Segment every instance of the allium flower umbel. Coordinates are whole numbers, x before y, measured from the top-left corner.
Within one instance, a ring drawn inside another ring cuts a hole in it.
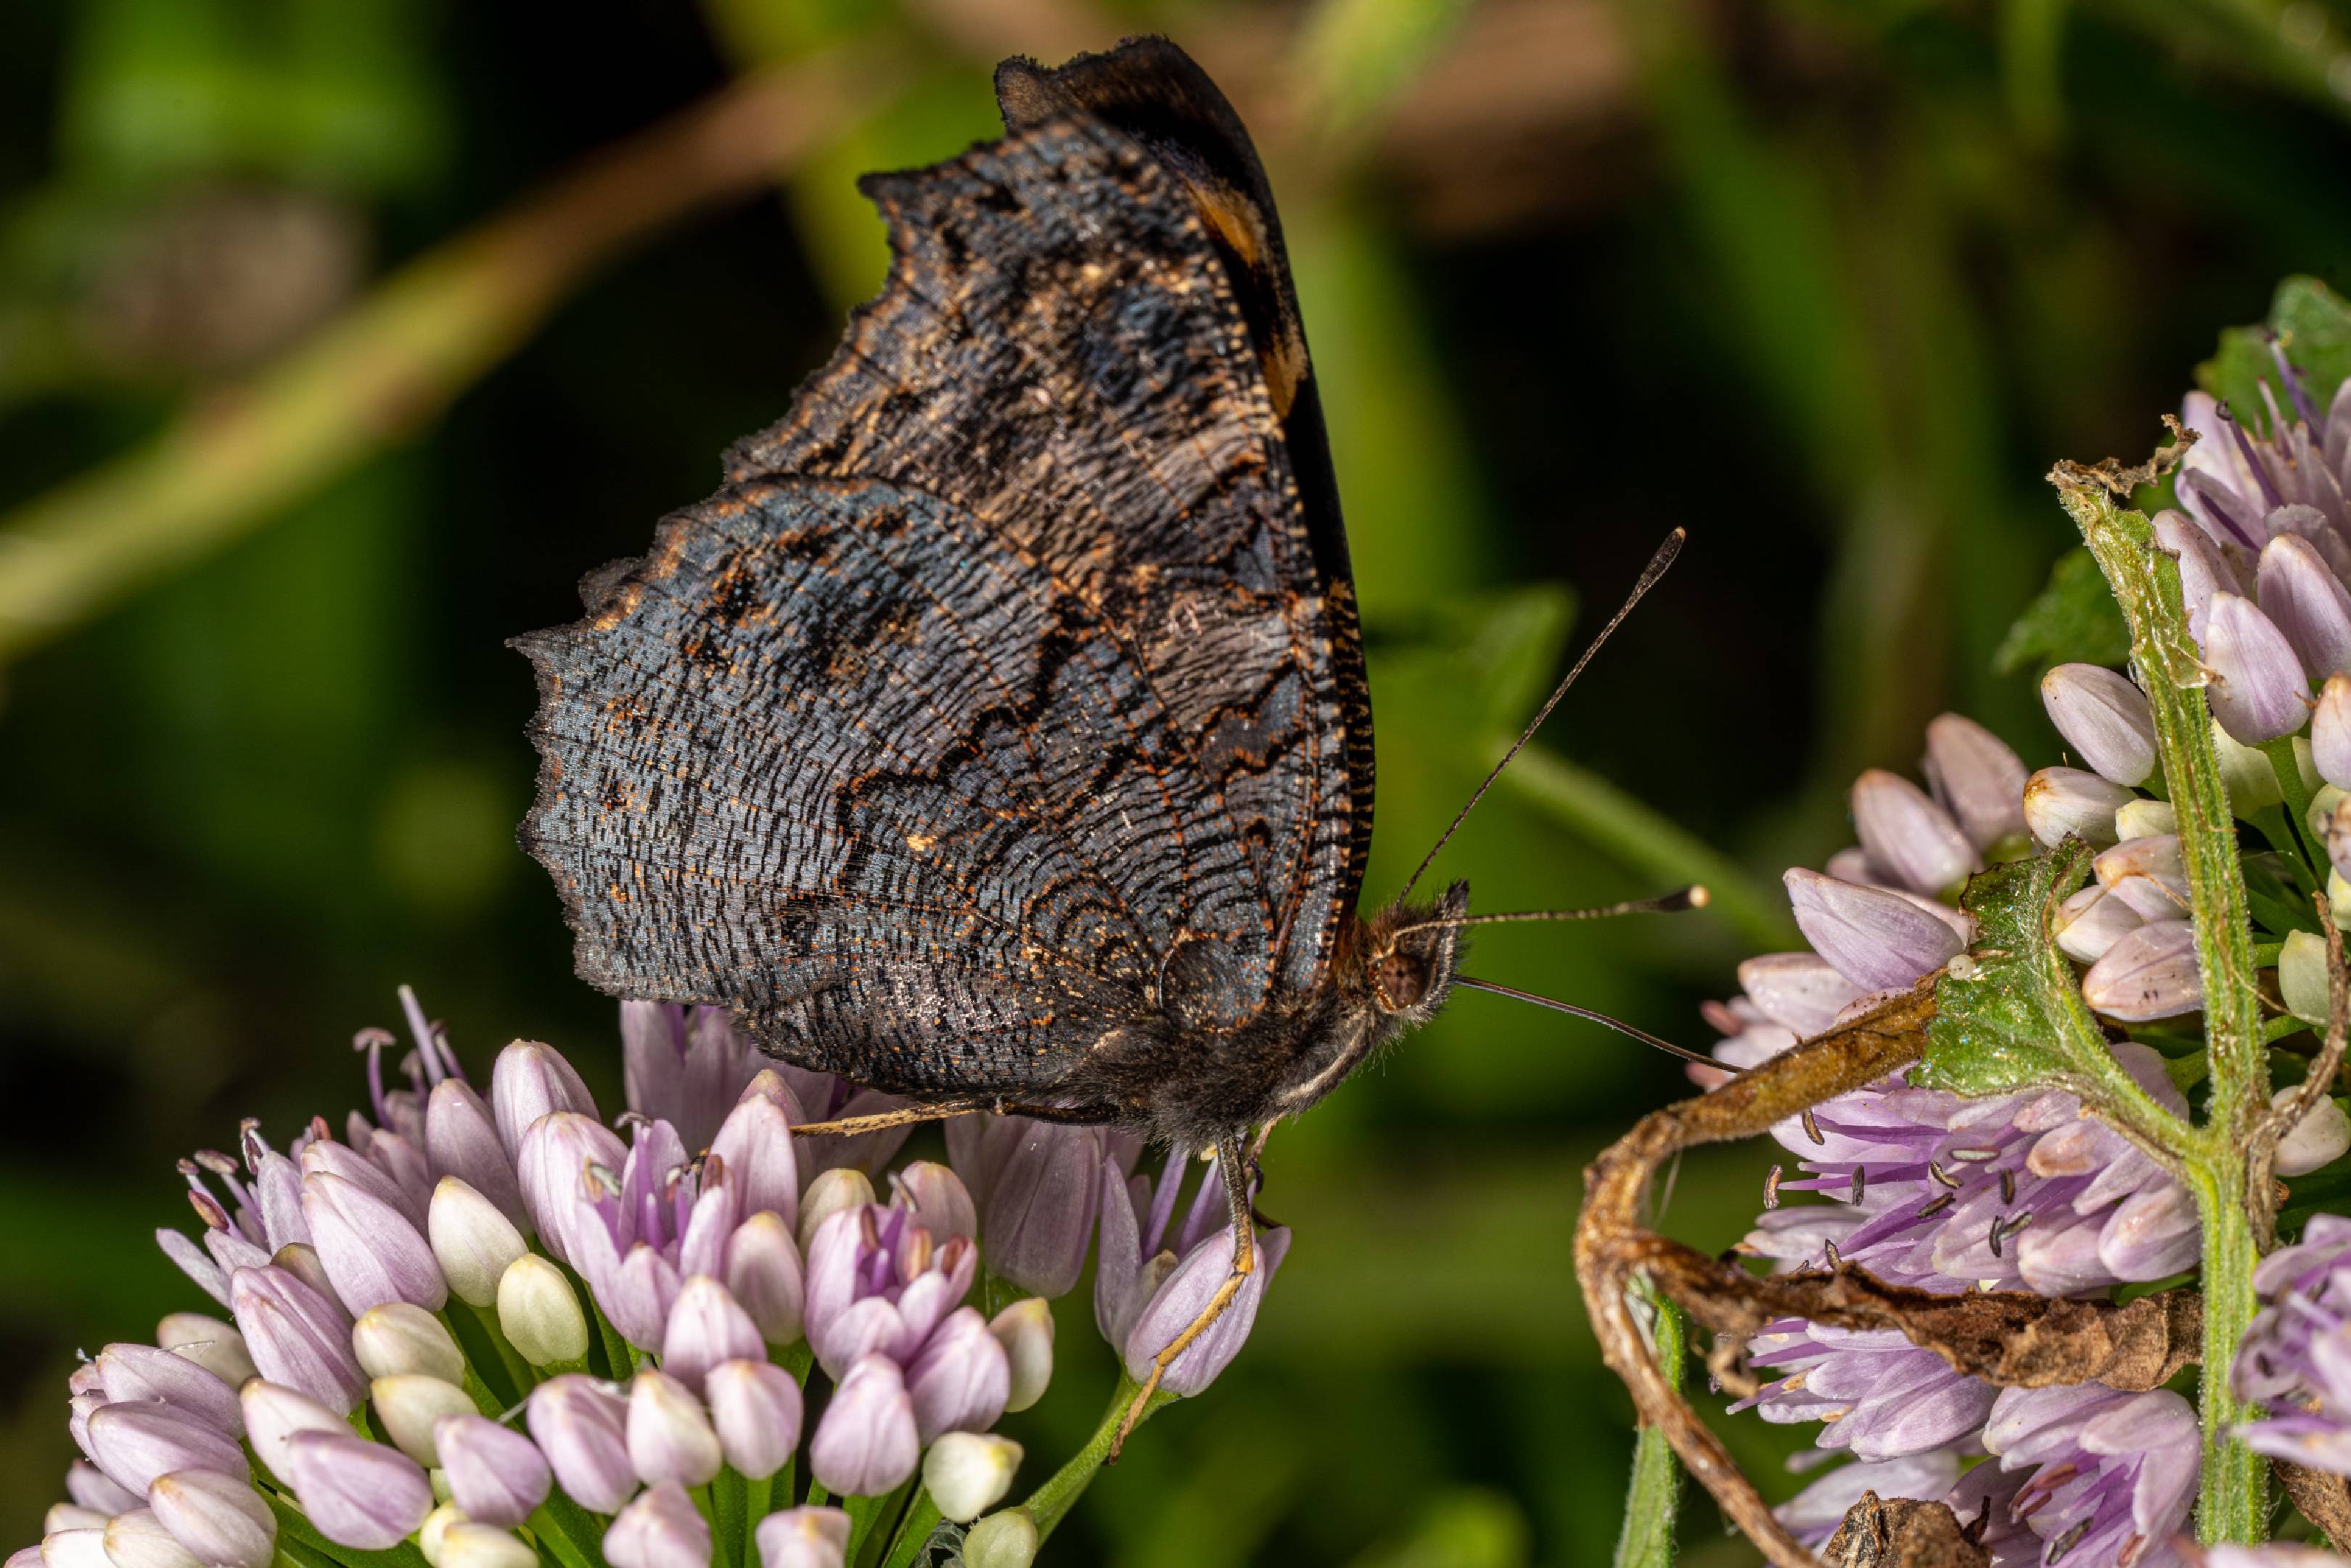
[[[1050,1303],[1006,1285],[1066,1293],[1084,1266],[1104,1188],[1136,1155],[1134,1139],[989,1116],[966,1117],[950,1146],[983,1186],[979,1201],[949,1165],[921,1161],[884,1172],[906,1134],[795,1139],[799,1123],[888,1108],[887,1099],[762,1059],[716,1011],[624,1004],[622,1029],[629,1107],[609,1125],[579,1072],[550,1047],[518,1041],[498,1055],[485,1094],[469,1082],[447,1040],[402,991],[413,1046],[390,1073],[391,1034],[363,1030],[369,1107],[335,1126],[317,1118],[280,1145],[247,1122],[234,1156],[205,1150],[181,1166],[200,1229],[158,1239],[216,1312],[172,1312],[152,1344],[110,1343],[71,1378],[69,1427],[81,1453],[38,1558],[111,1568],[269,1568],[281,1518],[302,1515],[305,1551],[380,1552],[415,1540],[438,1568],[527,1568],[534,1563],[629,1568],[704,1568],[715,1541],[697,1498],[752,1504],[741,1524],[768,1568],[850,1562],[936,1479],[935,1516],[967,1521],[1004,1498],[1018,1478],[1022,1449],[988,1428],[1045,1394],[1054,1364]],[[1180,1364],[1171,1392],[1194,1393],[1235,1353],[1287,1233],[1274,1232],[1244,1306]],[[1160,1265],[1145,1290],[1131,1260],[1111,1270],[1128,1316],[1154,1322],[1196,1293]],[[839,1497],[892,1500],[848,1511],[796,1504],[803,1479]],[[1222,1219],[1224,1197],[1210,1180],[1194,1208]],[[982,1277],[994,1278],[992,1320],[969,1301]],[[817,1368],[835,1385],[819,1406],[802,1389]],[[1181,1245],[1231,1246],[1188,1223]],[[1140,1258],[1132,1223],[1114,1239]]]

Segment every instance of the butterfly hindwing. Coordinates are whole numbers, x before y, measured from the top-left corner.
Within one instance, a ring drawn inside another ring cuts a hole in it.
[[[935,168],[871,181],[897,253],[889,284],[780,424],[730,453],[728,489],[665,522],[652,555],[597,581],[587,622],[524,641],[541,674],[541,789],[525,834],[564,890],[586,977],[619,994],[729,1005],[770,1045],[808,1064],[930,1097],[1049,1085],[1098,1042],[1134,1027],[1223,1033],[1322,979],[1361,873],[1351,754],[1368,749],[1349,584],[1310,524],[1252,328],[1189,186],[1130,137],[1086,115],[1058,116]]]

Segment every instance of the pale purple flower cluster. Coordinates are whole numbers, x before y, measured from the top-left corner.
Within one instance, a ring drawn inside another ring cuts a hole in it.
[[[2192,1270],[2200,1242],[2193,1197],[2159,1166],[2062,1091],[2033,1091],[1979,1099],[1911,1086],[1899,1075],[1774,1128],[1802,1174],[1783,1180],[1775,1169],[1762,1216],[1741,1249],[1793,1268],[1851,1261],[1890,1281],[1948,1293],[1983,1287],[2071,1296]],[[1782,1511],[1790,1527],[1818,1543],[1862,1492],[1949,1500],[1966,1520],[1981,1513],[1995,1562],[2156,1562],[2196,1485],[2194,1413],[2174,1396],[2124,1396],[2095,1385],[2022,1395],[1968,1376],[1896,1333],[1844,1331],[1793,1319],[1771,1323],[1748,1345],[1761,1385],[1745,1404],[1773,1423],[1821,1422],[1818,1448],[1853,1454]],[[1792,869],[1785,878],[1797,923],[1814,950],[1760,956],[1740,966],[1741,996],[1707,1010],[1724,1036],[1714,1053],[1728,1068],[1747,1069],[1933,975],[1967,949],[1973,923],[1949,903],[1970,874],[2058,829],[2123,846],[2100,858],[2101,883],[2137,896],[2143,882],[2183,888],[2174,838],[2168,858],[2116,832],[2117,813],[2137,827],[2136,792],[2100,776],[2032,775],[2000,740],[1959,716],[1945,715],[1928,727],[1925,789],[1888,771],[1865,773],[1852,792],[1858,846],[1832,858],[1828,874]],[[2158,1052],[2126,1040],[2113,1048],[2120,1063],[2160,1104],[2186,1111]],[[2152,1437],[2147,1449],[2106,1451],[2122,1423],[2138,1423]],[[1997,1458],[1958,1479],[1962,1458],[1988,1452]],[[1782,1205],[1781,1195],[1801,1191],[1826,1200]],[[2184,1420],[2185,1448],[2169,1440]]]
[[[267,1568],[287,1512],[338,1547],[377,1552],[414,1538],[435,1568],[527,1568],[560,1520],[544,1511],[558,1490],[601,1535],[570,1544],[619,1568],[706,1568],[714,1546],[696,1493],[725,1475],[764,1485],[797,1461],[811,1360],[834,1385],[806,1443],[809,1473],[831,1497],[879,1498],[917,1476],[944,1518],[971,1521],[1006,1495],[1020,1449],[987,1429],[1041,1396],[1053,1373],[1053,1322],[1046,1300],[1076,1283],[1103,1204],[1105,1332],[1129,1364],[1148,1364],[1223,1281],[1193,1263],[1231,1238],[1187,1222],[1173,1255],[1156,1252],[1176,1179],[1127,1186],[1134,1138],[977,1114],[954,1124],[948,1166],[918,1161],[893,1171],[886,1202],[873,1185],[907,1131],[795,1140],[803,1122],[888,1109],[887,1098],[764,1060],[715,1011],[624,1003],[625,1145],[559,1051],[521,1041],[499,1054],[485,1097],[404,990],[413,1042],[403,1087],[386,1087],[384,1031],[363,1031],[373,1117],[351,1114],[340,1137],[315,1120],[280,1152],[246,1123],[236,1158],[207,1151],[183,1164],[201,1236],[160,1232],[162,1248],[232,1320],[182,1313],[162,1321],[155,1345],[112,1344],[73,1375],[69,1426],[81,1451],[43,1543],[10,1561],[17,1568]],[[841,1568],[852,1516],[820,1506],[751,1520],[765,1568]],[[1168,1388],[1196,1393],[1235,1356],[1287,1233],[1274,1232],[1241,1306],[1176,1361]],[[997,1279],[1040,1290],[988,1318],[967,1303],[988,1245]],[[1194,1207],[1222,1220],[1225,1199],[1210,1180]],[[1158,1211],[1139,1241],[1137,1208]]]
[[[2315,1469],[2351,1476],[2351,1218],[2321,1213],[2311,1217],[2298,1243],[2273,1253],[2257,1267],[2253,1281],[2264,1304],[2241,1341],[2231,1377],[2240,1397],[2267,1408],[2270,1418],[2248,1426],[2241,1435],[2255,1450]]]

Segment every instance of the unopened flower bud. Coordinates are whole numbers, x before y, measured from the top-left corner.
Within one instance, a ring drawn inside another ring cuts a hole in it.
[[[754,1531],[763,1568],[843,1568],[852,1521],[844,1511],[827,1507],[799,1507],[778,1511],[760,1521]]]
[[[1022,1118],[1005,1118],[1011,1131],[988,1185],[981,1238],[991,1272],[1019,1289],[1051,1297],[1068,1292],[1081,1275],[1094,1224],[1102,1146],[1098,1130]]]
[[[1938,969],[1964,949],[1965,943],[1949,924],[1894,893],[1836,881],[1802,868],[1792,868],[1783,878],[1797,925],[1816,950],[1847,979],[1865,992],[1903,988]]]
[[[340,1304],[316,1291],[282,1268],[274,1265],[257,1269],[239,1269],[230,1279],[230,1303],[245,1343],[262,1378],[298,1390],[342,1415],[358,1406],[366,1382],[350,1343],[350,1322]]]
[[[2155,517],[2152,528],[2159,547],[2178,558],[2184,603],[2191,634],[2200,644],[2205,636],[2211,598],[2217,591],[2236,591],[2241,585],[2202,528],[2181,512],[2167,509]]]
[[[565,1493],[590,1512],[615,1513],[638,1488],[638,1478],[629,1457],[625,1430],[628,1407],[624,1399],[591,1378],[572,1373],[553,1378],[533,1389],[528,1401],[528,1423],[531,1434]]]
[[[671,1310],[662,1346],[662,1369],[697,1395],[703,1393],[705,1376],[710,1367],[726,1361],[766,1358],[766,1344],[758,1327],[721,1282],[707,1276],[698,1275],[685,1281]]]
[[[1028,1568],[1035,1561],[1040,1543],[1040,1533],[1026,1507],[1004,1511],[979,1520],[967,1533],[964,1546],[965,1568]]]
[[[1009,1373],[1009,1387],[1005,1409],[1015,1414],[1035,1405],[1049,1386],[1053,1371],[1055,1326],[1049,1301],[1040,1297],[1029,1297],[1006,1306],[989,1321],[988,1328],[1005,1352]]]
[[[448,1523],[442,1534],[436,1568],[538,1568],[540,1560],[537,1552],[507,1530],[477,1521],[466,1520]]]
[[[2288,1011],[2306,1022],[2322,1027],[2327,1022],[2331,1008],[2326,944],[2317,934],[2294,930],[2286,935],[2277,964],[2279,991]]]
[[[2257,588],[2260,612],[2278,628],[2305,670],[2321,674],[2351,669],[2351,595],[2310,540],[2293,533],[2280,533],[2262,549],[2259,560]]]
[[[452,1291],[473,1307],[486,1308],[495,1303],[498,1281],[507,1268],[529,1249],[522,1232],[496,1205],[459,1177],[444,1176],[436,1186],[428,1210],[429,1244]]]
[[[2135,799],[2119,807],[2115,815],[2115,825],[2119,839],[2124,841],[2142,837],[2176,834],[2178,831],[2176,811],[2169,801],[2152,799]]]
[[[2082,988],[2085,999],[2092,1009],[2126,1022],[2146,1021],[2199,1010],[2203,1001],[2192,924],[2185,919],[2157,922],[2138,927],[2117,940],[2084,977]]]
[[[490,1102],[495,1124],[505,1150],[518,1161],[523,1134],[540,1117],[557,1111],[578,1113],[593,1121],[600,1119],[592,1096],[568,1061],[547,1045],[517,1040],[503,1050],[494,1064]]]
[[[2146,923],[2144,915],[2104,886],[2094,883],[2076,892],[2062,903],[2053,917],[2053,935],[2060,949],[2078,962],[2095,964],[2124,936]]]
[[[451,1077],[432,1088],[424,1113],[424,1147],[431,1174],[437,1178],[457,1177],[486,1199],[514,1224],[521,1225],[527,1218],[512,1158],[504,1146],[489,1108],[468,1084]]]
[[[914,1473],[921,1452],[914,1409],[898,1366],[886,1356],[868,1354],[848,1366],[822,1415],[810,1445],[810,1468],[818,1481],[835,1496],[878,1496],[892,1491]]]
[[[720,1363],[706,1373],[704,1385],[711,1420],[727,1465],[739,1474],[755,1480],[771,1476],[794,1456],[801,1432],[804,1403],[799,1386],[789,1375],[764,1359],[740,1359]]]
[[[42,1531],[45,1536],[70,1530],[102,1530],[114,1515],[68,1503],[52,1504],[44,1515]]]
[[[347,1429],[340,1434],[308,1430],[295,1435],[287,1444],[294,1491],[304,1512],[317,1530],[334,1543],[367,1551],[387,1551],[416,1530],[434,1505],[433,1491],[423,1470],[412,1459],[394,1449],[355,1436]]]
[[[2332,869],[2331,876],[2341,874],[2344,867],[2351,865],[2351,795],[2338,802],[2325,825],[2322,837]]]
[[[351,1430],[344,1418],[324,1405],[298,1391],[256,1378],[246,1383],[239,1392],[248,1444],[266,1469],[286,1486],[293,1484],[288,1446],[293,1436],[303,1431],[342,1433]]]
[[[2099,775],[2119,785],[2142,785],[2154,772],[2157,761],[2156,738],[2150,706],[2143,693],[2125,676],[2111,669],[2086,664],[2066,664],[2053,668],[2041,682],[2042,699],[2050,720],[2077,757]]]
[[[424,1375],[462,1385],[466,1358],[441,1320],[415,1304],[401,1301],[374,1307],[360,1316],[352,1331],[353,1350],[361,1367],[371,1379],[404,1375]]]
[[[2283,791],[2278,778],[2265,753],[2237,742],[2215,719],[2210,731],[2222,781],[2233,815],[2246,819],[2283,802]]]
[[[496,1527],[521,1525],[548,1497],[552,1479],[549,1467],[530,1437],[478,1414],[458,1414],[443,1418],[434,1430],[435,1446],[452,1500],[468,1519]]]
[[[649,1485],[674,1480],[690,1488],[705,1484],[716,1475],[724,1461],[720,1444],[699,1401],[684,1384],[658,1370],[640,1370],[630,1385],[626,1431],[630,1457],[639,1477]]]
[[[528,1363],[539,1368],[580,1360],[589,1349],[589,1325],[571,1285],[556,1265],[532,1252],[515,1260],[499,1279],[496,1291],[500,1330]]]
[[[421,1375],[401,1375],[375,1379],[370,1388],[377,1422],[385,1436],[404,1454],[428,1469],[441,1465],[434,1437],[435,1425],[444,1416],[475,1413],[475,1404],[461,1387],[438,1378]]]
[[[977,1310],[966,1306],[952,1312],[935,1329],[912,1364],[904,1370],[904,1381],[915,1411],[918,1436],[927,1444],[947,1430],[986,1430],[1003,1414],[1009,1394],[1009,1368],[1006,1353]]]
[[[619,1513],[603,1538],[603,1555],[612,1568],[708,1568],[711,1552],[711,1529],[676,1480],[664,1480],[642,1494]]]
[[[290,1243],[278,1249],[270,1259],[271,1265],[287,1272],[321,1297],[350,1315],[331,1281],[315,1248],[308,1243]]]
[[[233,1390],[257,1375],[241,1336],[233,1326],[210,1316],[191,1312],[167,1314],[158,1324],[155,1342],[158,1346],[187,1359],[213,1373]]]
[[[728,1181],[735,1188],[738,1213],[777,1212],[789,1226],[797,1219],[799,1201],[798,1158],[788,1114],[777,1102],[763,1094],[747,1094],[728,1112],[711,1145],[711,1152],[721,1159]]]
[[[2117,842],[2116,812],[2136,797],[2129,789],[2092,772],[2068,768],[2045,768],[2031,776],[2023,795],[2022,810],[2033,838],[2044,848],[2053,848],[2068,836],[2078,836],[2095,848]]]
[[[160,1347],[130,1342],[106,1345],[93,1363],[104,1392],[110,1402],[150,1400],[162,1403],[230,1436],[242,1437],[243,1424],[235,1390],[204,1367]]]
[[[1958,885],[1979,863],[1972,845],[1953,818],[1910,780],[1881,768],[1863,771],[1852,788],[1850,804],[1857,836],[1872,862],[1902,885],[1923,895],[1936,896]]]
[[[2207,693],[2216,722],[2240,743],[2252,747],[2299,730],[2309,716],[2306,675],[2285,635],[2252,602],[2231,593],[2215,593],[2211,602],[2202,649],[2210,674]]]
[[[2099,884],[2125,894],[2126,901],[2147,919],[2184,918],[2190,904],[2180,841],[2176,835],[2152,835],[2123,841],[2097,854],[2093,865]],[[2133,883],[2140,884],[2137,890],[2129,890]]]
[[[107,1477],[126,1490],[142,1499],[158,1476],[183,1469],[211,1469],[232,1475],[245,1473],[246,1466],[236,1441],[224,1431],[184,1413],[159,1404],[133,1402],[106,1405],[90,1415],[88,1425],[89,1456]]]
[[[2314,767],[2326,782],[2338,788],[2351,789],[2351,674],[2338,671],[2329,675],[2319,695],[2311,722],[2310,736]]]
[[[979,1220],[975,1200],[959,1176],[948,1166],[930,1161],[915,1161],[891,1174],[893,1205],[908,1210],[939,1245],[954,1235],[977,1241],[979,1237]]]
[[[751,1319],[767,1344],[781,1346],[798,1342],[803,1333],[804,1284],[800,1253],[789,1224],[774,1211],[755,1213],[738,1226],[726,1249],[726,1281],[729,1291]]]
[[[2351,1121],[2336,1100],[2321,1093],[2294,1126],[2287,1131],[2275,1146],[2274,1169],[2280,1176],[2300,1176],[2332,1164],[2351,1149]],[[2283,1107],[2301,1092],[2299,1085],[2279,1089],[2273,1097],[2273,1107]]]
[[[819,1227],[834,1213],[875,1203],[876,1196],[871,1180],[862,1172],[852,1167],[839,1167],[819,1174],[802,1196],[797,1239],[803,1259]]]
[[[416,1533],[416,1545],[431,1568],[441,1568],[440,1548],[446,1532],[453,1526],[465,1521],[465,1515],[453,1503],[443,1503],[430,1511]]]
[[[430,1246],[409,1218],[397,1207],[358,1185],[331,1174],[315,1173],[303,1176],[303,1212],[319,1258],[342,1303],[356,1313],[390,1301],[409,1301],[430,1311],[438,1311],[447,1301],[446,1282]]]
[[[956,1522],[968,1522],[1001,1500],[1009,1489],[1023,1455],[1020,1445],[999,1435],[952,1430],[937,1439],[925,1453],[922,1469],[924,1486],[943,1517]]]
[[[7,1560],[8,1568],[112,1568],[105,1549],[105,1532],[103,1527],[61,1530],[46,1535],[39,1546],[15,1552]]]
[[[1976,850],[1985,852],[2027,831],[2020,804],[2028,772],[2014,752],[1982,726],[1960,715],[1946,713],[1930,721],[1927,728],[1923,767],[1937,800],[1950,812]]]
[[[142,1508],[116,1516],[104,1526],[103,1536],[106,1556],[112,1568],[203,1568],[196,1558],[187,1551],[149,1509]]]
[[[245,1478],[204,1470],[187,1470],[160,1476],[149,1490],[148,1505],[156,1518],[198,1562],[209,1568],[265,1568],[274,1559],[277,1525],[273,1511]]]
[[[66,1479],[68,1493],[75,1504],[107,1517],[138,1507],[141,1500],[140,1497],[120,1488],[85,1458],[73,1461],[68,1467]]]
[[[542,1246],[557,1261],[580,1267],[583,1261],[575,1249],[574,1238],[581,1225],[601,1225],[580,1196],[584,1176],[592,1166],[617,1173],[626,1166],[627,1152],[618,1137],[593,1116],[573,1111],[554,1111],[538,1118],[523,1131],[517,1158],[517,1174],[525,1205]]]

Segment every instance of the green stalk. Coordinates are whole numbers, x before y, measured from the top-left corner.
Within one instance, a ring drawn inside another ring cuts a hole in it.
[[[926,1489],[919,1491],[899,1527],[882,1568],[912,1568],[943,1517]]]
[[[773,1510],[776,1476],[747,1479],[745,1483],[745,1528],[739,1560],[742,1568],[759,1568],[759,1558],[756,1539],[757,1527]],[[786,1493],[790,1490],[789,1466],[784,1472]]]
[[[722,1469],[712,1484],[716,1531],[715,1545],[718,1561],[725,1563],[741,1559],[748,1530],[747,1518],[748,1494],[746,1478],[730,1467]]]
[[[1057,1472],[1030,1495],[1025,1504],[1036,1522],[1041,1543],[1085,1491],[1109,1455],[1123,1414],[1141,1385],[1123,1373],[1102,1422],[1086,1444]],[[1145,1405],[1136,1427],[1177,1396],[1162,1388]]]
[[[529,1517],[528,1525],[543,1547],[556,1557],[563,1568],[602,1568],[601,1534],[593,1518],[571,1500],[559,1489],[550,1491],[546,1501]]]
[[[1638,1428],[1630,1484],[1622,1528],[1614,1560],[1615,1568],[1671,1568],[1674,1560],[1676,1524],[1680,1489],[1679,1467],[1668,1442],[1658,1427],[1645,1423]],[[1670,1385],[1679,1387],[1684,1354],[1684,1322],[1679,1307],[1655,1295],[1645,1281],[1636,1288],[1656,1311],[1653,1338],[1656,1364]]]
[[[2268,1533],[2267,1472],[2262,1461],[2229,1435],[2252,1415],[2230,1390],[2230,1367],[2255,1305],[2251,1274],[2260,1251],[2246,1208],[2244,1155],[2255,1120],[2267,1110],[2269,1084],[2250,919],[2237,834],[2207,716],[2203,672],[2188,626],[2176,560],[2156,549],[2148,521],[2137,512],[2118,509],[2104,487],[2061,468],[2059,492],[2110,584],[2132,631],[2133,653],[2149,700],[2164,777],[2178,819],[2202,981],[2210,1098],[2209,1121],[2174,1150],[2199,1206],[2203,1232],[2202,1472],[2197,1526],[2204,1542],[2258,1542]],[[2290,758],[2280,777],[2295,772]]]

